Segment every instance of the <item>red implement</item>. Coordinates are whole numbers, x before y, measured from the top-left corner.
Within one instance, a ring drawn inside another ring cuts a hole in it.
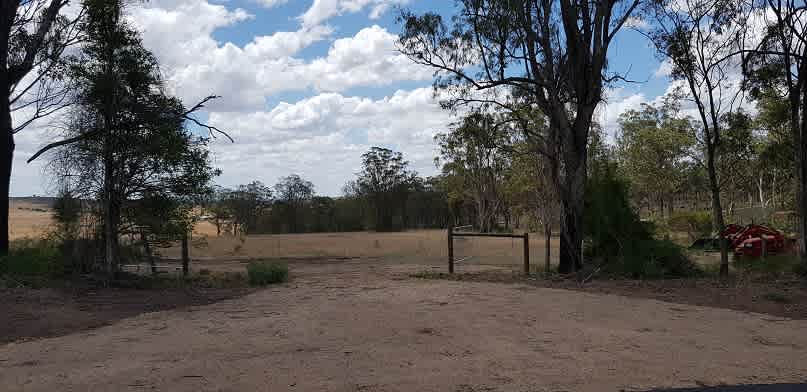
[[[725,230],[721,233],[730,242],[730,246],[734,251],[737,256],[758,257],[763,256],[763,244],[766,254],[776,254],[785,250],[786,241],[784,235],[777,230],[765,226],[752,224],[744,227],[736,225],[728,225]]]

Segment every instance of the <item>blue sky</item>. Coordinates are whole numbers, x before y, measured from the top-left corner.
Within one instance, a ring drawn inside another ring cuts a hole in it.
[[[395,51],[394,41],[401,28],[395,21],[399,5],[418,12],[433,11],[450,16],[454,1],[396,0],[153,0],[128,7],[129,20],[142,31],[145,45],[157,55],[171,90],[189,105],[210,93],[223,96],[202,117],[236,137],[235,145],[219,139],[213,146],[215,164],[224,171],[217,183],[228,187],[258,179],[270,185],[293,172],[315,183],[319,194],[339,195],[342,185],[360,169],[360,154],[373,145],[387,146],[403,152],[414,168],[423,175],[435,175],[433,137],[455,119],[438,107],[431,95],[431,70],[416,66]],[[607,104],[600,109],[600,121],[612,132],[620,112],[663,94],[669,83],[664,75],[656,75],[660,64],[643,36],[627,29],[619,34],[611,47],[609,64],[612,71],[629,72],[628,77],[641,83],[624,83],[609,87]],[[54,189],[43,165],[26,165],[23,160],[39,145],[54,137],[47,123],[38,123],[36,128],[20,134],[11,191],[14,196],[52,193]]]

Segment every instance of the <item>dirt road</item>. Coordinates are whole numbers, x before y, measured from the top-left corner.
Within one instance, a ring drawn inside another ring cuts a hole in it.
[[[267,289],[245,297],[187,309],[152,313],[130,318],[110,326],[65,336],[0,346],[0,383],[5,391],[142,391],[610,391],[741,383],[802,382],[807,374],[807,321],[793,321],[769,316],[632,298],[503,284],[405,279],[402,268],[349,263],[293,266],[294,280],[286,286]]]

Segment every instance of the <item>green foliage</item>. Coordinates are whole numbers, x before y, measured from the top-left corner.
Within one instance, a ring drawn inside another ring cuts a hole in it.
[[[712,220],[710,212],[686,211],[688,212],[677,212],[667,219],[667,225],[669,230],[681,232],[686,232],[690,240],[694,240],[698,238],[706,237],[710,236],[712,229]]]
[[[257,286],[263,286],[271,284],[280,283],[287,281],[289,272],[287,264],[280,262],[275,262],[264,260],[259,261],[254,261],[249,263],[246,268],[249,282],[250,285]]]
[[[17,280],[34,278],[45,279],[56,278],[64,275],[66,271],[63,262],[62,254],[57,244],[51,241],[43,240],[19,240],[12,243],[9,254],[5,256],[0,256],[0,276],[9,276],[13,277]]]
[[[258,217],[271,206],[272,197],[272,193],[271,189],[258,180],[245,185],[240,185],[237,189],[224,192],[220,201],[229,212],[229,215],[232,217],[234,233],[248,233],[256,230]]]
[[[411,191],[417,174],[409,168],[409,162],[404,159],[402,153],[379,147],[373,147],[362,155],[362,170],[359,174],[354,187],[357,195],[366,200],[374,213],[374,227],[376,231],[390,231],[399,230],[406,227],[405,216],[406,203]]]
[[[75,197],[69,189],[62,189],[57,197],[53,206],[54,212],[54,219],[58,224],[66,226],[71,226],[76,225],[80,217],[82,208],[81,201]]]
[[[585,250],[589,258],[600,262],[608,274],[631,278],[653,278],[694,276],[701,273],[695,263],[688,259],[681,249],[670,241],[654,239],[653,228],[649,223],[642,222],[628,202],[628,187],[625,181],[615,175],[615,170],[612,164],[606,163],[594,167],[588,186],[585,221],[586,234],[589,240]]]
[[[209,192],[209,182],[220,172],[210,166],[208,144],[210,139],[187,127],[190,115],[201,106],[188,110],[178,98],[168,94],[155,56],[143,46],[139,33],[124,16],[121,1],[83,0],[85,15],[80,26],[85,35],[80,49],[71,57],[65,83],[75,104],[71,106],[64,138],[73,142],[57,146],[53,164],[59,171],[60,181],[82,199],[99,201],[98,207],[91,210],[109,231],[102,238],[112,251],[106,261],[111,264],[119,261],[119,248],[116,243],[121,233],[133,228],[143,234],[165,235],[187,230],[191,225],[190,208],[199,196]]]
[[[673,195],[682,189],[692,165],[688,159],[695,144],[694,129],[690,119],[678,117],[680,106],[676,100],[668,99],[659,107],[643,104],[641,111],[629,110],[621,115],[619,121],[621,130],[617,138],[617,147],[620,172],[629,180],[633,197],[648,206],[670,204]]]
[[[277,200],[274,204],[273,208],[273,212],[283,217],[287,231],[291,233],[296,233],[304,231],[305,219],[303,208],[310,203],[314,195],[314,185],[309,181],[303,180],[299,175],[291,174],[291,175],[281,178],[275,186],[275,193]]]
[[[439,134],[435,137],[440,149],[440,156],[435,163],[442,163],[442,170],[444,175],[451,178],[449,191],[452,198],[466,201],[474,206],[475,225],[480,231],[485,232],[495,229],[497,214],[501,212],[505,186],[505,172],[510,165],[507,147],[511,144],[506,129],[496,124],[501,120],[492,114],[474,112],[465,117],[458,123],[453,125],[448,133]]]

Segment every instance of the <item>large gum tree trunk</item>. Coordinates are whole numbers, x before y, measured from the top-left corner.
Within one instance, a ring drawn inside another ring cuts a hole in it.
[[[585,149],[582,156],[567,157],[565,164],[567,169],[565,181],[565,194],[561,201],[560,232],[561,230],[559,258],[560,256],[558,272],[562,274],[567,274],[575,272],[581,269],[583,265],[582,254],[582,245],[584,237],[583,221],[585,210],[585,185],[587,177],[586,172]]]
[[[0,197],[2,197],[2,205],[0,205],[0,256],[7,254],[9,249],[9,230],[10,186],[13,157],[15,147],[12,126],[8,94],[4,92],[0,92]],[[1,79],[0,85],[5,85]]]

